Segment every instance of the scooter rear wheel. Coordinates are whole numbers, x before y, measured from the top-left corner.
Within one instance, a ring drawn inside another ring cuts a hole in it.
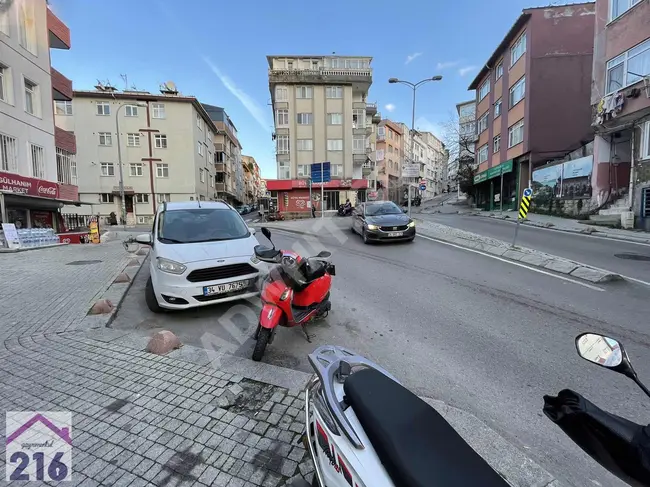
[[[263,356],[272,334],[272,330],[268,329],[269,328],[260,327],[252,357],[252,361],[260,361]]]

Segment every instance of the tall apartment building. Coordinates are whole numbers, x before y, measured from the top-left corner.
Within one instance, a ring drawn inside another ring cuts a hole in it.
[[[477,127],[476,160],[478,167],[474,180],[478,207],[493,209],[503,201],[504,208],[515,208],[524,188],[531,185],[533,169],[552,160],[563,157],[592,139],[590,98],[595,8],[594,3],[580,3],[564,6],[554,6],[525,9],[469,86],[468,90],[476,90],[476,111]],[[503,173],[503,196],[501,192],[501,177]]]
[[[164,85],[159,94],[142,91],[119,91],[111,87],[99,85],[92,91],[75,91],[71,106],[65,113],[56,113],[57,125],[77,133],[77,172],[80,200],[92,206],[86,206],[86,212],[100,215],[106,223],[120,222],[124,211],[127,225],[151,223],[158,204],[167,201],[212,200],[216,198],[214,168],[214,144],[217,128],[196,98],[179,94],[175,89]],[[122,174],[124,189],[124,202],[121,198],[120,181]],[[69,212],[81,212],[79,208],[65,208]]]
[[[202,104],[217,128],[218,133],[214,141],[215,151],[216,189],[218,197],[225,200],[234,205],[239,205],[245,202],[245,179],[241,151],[242,147],[237,136],[237,129],[224,108],[212,105]]]
[[[465,163],[470,163],[473,167],[477,166],[475,157],[476,153],[475,143],[476,141],[476,123],[475,118],[477,105],[475,99],[457,104],[456,107],[458,118],[458,125],[456,134],[458,147],[454,158],[448,162],[447,180],[450,187],[460,186],[457,178],[459,165],[462,161]]]
[[[255,170],[256,164],[255,160],[252,156],[242,155],[242,165],[244,173],[244,181],[245,193],[244,204],[252,204],[256,202],[255,185]]]
[[[420,192],[422,199],[429,199],[437,195],[442,193],[443,188],[446,189],[446,171],[448,156],[448,151],[442,141],[429,132],[415,132],[416,144],[419,149],[416,153],[416,161],[420,162],[420,182],[426,182],[426,190]]]
[[[380,199],[393,201],[399,203],[402,197],[400,185],[401,177],[401,169],[404,159],[404,140],[405,125],[385,119],[380,122],[377,129],[376,144],[377,184],[376,185],[378,194]]]
[[[324,205],[315,196],[315,205],[333,211],[347,198],[353,200],[368,187],[368,180],[363,178],[363,166],[368,163],[371,150],[369,138],[372,132],[373,120],[376,115],[376,104],[367,103],[368,91],[372,83],[371,57],[323,56],[268,56],[269,70],[269,84],[275,124],[274,134],[277,150],[277,181],[267,180],[267,188],[278,201],[280,211],[294,213],[309,212],[308,180],[312,163],[330,162],[332,181],[325,183]]]
[[[639,0],[597,0],[593,71],[593,83],[591,87],[591,107],[593,111],[593,125],[596,131],[594,146],[594,158],[595,164],[592,175],[593,197],[600,206],[609,199],[614,205],[600,212],[616,217],[624,211],[633,210],[637,227],[650,231],[650,30],[648,20],[650,16],[650,3]]]
[[[70,49],[70,30],[49,8],[45,0],[16,0],[8,3],[4,2],[0,10],[0,222],[13,223],[18,227],[51,227],[60,232],[65,230],[58,214],[63,204],[78,200],[75,166],[76,136],[55,125],[54,102],[57,110],[66,109],[72,98],[72,82],[50,65],[50,49]]]

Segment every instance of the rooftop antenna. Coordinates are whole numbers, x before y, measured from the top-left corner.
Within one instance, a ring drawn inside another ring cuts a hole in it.
[[[120,76],[122,79],[124,83],[124,91],[128,90],[128,78],[127,74],[120,74]]]

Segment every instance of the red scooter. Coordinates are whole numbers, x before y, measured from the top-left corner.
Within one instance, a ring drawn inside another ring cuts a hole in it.
[[[254,255],[259,260],[276,265],[271,269],[261,291],[262,308],[255,336],[256,342],[252,357],[253,361],[260,361],[268,344],[273,342],[277,326],[292,327],[301,325],[308,341],[312,341],[305,328],[306,323],[326,316],[331,308],[330,295],[331,279],[335,274],[335,266],[329,262],[331,251],[321,251],[317,256],[304,258],[291,251],[276,249],[271,239],[271,232],[264,226],[261,231],[274,247],[270,248],[259,245],[254,248]]]

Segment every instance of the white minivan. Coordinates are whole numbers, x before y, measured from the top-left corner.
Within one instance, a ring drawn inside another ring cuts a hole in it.
[[[225,202],[217,201],[189,201],[176,203],[168,202],[159,205],[151,234],[137,235],[136,242],[151,246],[149,265],[150,273],[145,290],[145,301],[151,311],[159,313],[163,309],[184,309],[249,298],[259,294],[259,281],[268,271],[267,265],[254,257],[254,247],[259,243],[254,235],[255,230],[247,225],[237,211]]]

